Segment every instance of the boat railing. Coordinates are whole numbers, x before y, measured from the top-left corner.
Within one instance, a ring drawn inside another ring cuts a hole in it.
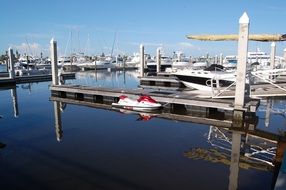
[[[251,74],[255,79],[255,77],[263,81],[264,82],[268,83],[280,89],[281,90],[286,92],[286,88],[276,83],[276,79],[277,77],[282,75],[286,75],[286,69],[271,69],[273,70],[269,70],[255,71],[251,72]]]

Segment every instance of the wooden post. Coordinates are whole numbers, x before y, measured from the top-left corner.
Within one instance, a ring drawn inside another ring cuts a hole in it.
[[[223,65],[223,54],[221,52],[220,55],[219,61],[220,65]]]
[[[275,60],[276,48],[276,44],[277,43],[273,42],[272,41],[271,46],[270,61],[270,69],[274,69],[275,67]]]
[[[144,75],[144,71],[145,59],[144,55],[145,57],[144,46],[142,43],[140,46],[140,76],[143,77]]]
[[[241,110],[244,106],[245,101],[246,71],[247,58],[248,46],[249,26],[249,18],[246,13],[245,11],[244,14],[240,17],[239,22],[239,29],[238,50],[238,59],[237,68],[236,75],[237,73],[236,79],[235,100],[235,109],[237,110]]]
[[[230,170],[229,181],[229,185],[228,190],[237,190],[238,186],[239,167],[240,150],[241,138],[241,133],[237,131],[232,131],[232,144],[231,157]]]
[[[157,48],[156,55],[157,69],[157,73],[161,72],[161,59],[160,48]]]
[[[57,42],[52,38],[50,42],[51,59],[51,63],[52,75],[52,84],[54,85],[58,85],[59,83],[58,78],[58,74],[57,61],[58,63],[57,54]]]
[[[286,47],[284,50],[283,58],[284,56],[284,62],[285,60],[284,64],[285,64],[286,60]],[[286,66],[282,67],[285,68],[285,67]]]
[[[8,50],[9,57],[8,68],[9,74],[9,78],[14,79],[15,77],[14,65],[13,54],[13,49],[10,47]]]
[[[217,64],[218,62],[218,55],[215,55],[214,62],[214,64]]]

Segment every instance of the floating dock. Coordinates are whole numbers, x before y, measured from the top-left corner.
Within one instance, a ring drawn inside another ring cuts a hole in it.
[[[51,85],[50,89],[53,96],[63,97],[67,97],[72,98],[78,100],[85,100],[93,102],[104,99],[112,100],[113,102],[117,102],[120,95],[135,96],[142,95],[142,94],[151,96],[159,102],[163,104],[173,104],[193,106],[226,110],[234,111],[234,100],[230,99],[213,99],[199,98],[195,96],[192,91],[173,91],[171,92],[154,90],[134,89],[131,90],[127,89],[115,89],[95,87],[76,85]],[[242,111],[255,113],[259,105],[259,100],[253,99],[245,99],[245,106]]]
[[[51,74],[47,74],[43,75],[35,75],[19,76],[15,76],[14,80],[4,75],[6,77],[0,77],[0,86],[12,86],[21,83],[37,82],[50,81],[52,80],[52,75]],[[63,73],[62,75],[64,80],[71,79],[75,79],[75,73]]]
[[[145,88],[153,89],[172,90],[177,90],[181,89],[186,88],[176,77],[169,76],[169,74],[167,73],[161,73],[157,76],[153,76],[141,77],[140,80],[140,87]],[[282,96],[286,96],[286,84],[285,80],[283,83],[281,80],[279,82],[270,84],[271,83],[267,83],[253,84],[249,86],[250,90],[250,92],[249,96],[252,98],[269,97]],[[227,91],[214,89],[214,93],[205,93],[205,95],[200,96],[202,97],[223,98],[234,98],[235,96],[235,86],[231,86]]]

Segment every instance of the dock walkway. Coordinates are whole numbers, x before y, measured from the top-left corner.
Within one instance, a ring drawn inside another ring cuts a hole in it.
[[[176,104],[183,105],[196,106],[208,108],[212,108],[226,110],[234,110],[234,100],[230,99],[213,99],[199,98],[195,96],[192,92],[186,91],[175,91],[171,92],[154,90],[136,89],[119,89],[95,87],[76,85],[51,85],[50,89],[53,95],[60,97],[69,97],[74,99],[89,100],[93,102],[97,102],[97,99],[102,99],[106,98],[115,102],[117,102],[119,96],[123,94],[129,96],[136,96],[144,94],[151,96],[159,102],[166,104]],[[244,107],[243,111],[250,112],[256,112],[259,105],[259,100],[253,99],[246,99],[245,107]]]
[[[52,79],[52,75],[50,74],[47,74],[43,75],[35,75],[19,76],[15,76],[15,78],[13,79],[10,78],[5,76],[6,77],[0,77],[0,86],[10,86],[15,85],[19,83],[39,82],[47,81],[51,81]],[[75,73],[63,73],[62,75],[64,79],[65,80],[70,79],[74,79],[75,77]]]

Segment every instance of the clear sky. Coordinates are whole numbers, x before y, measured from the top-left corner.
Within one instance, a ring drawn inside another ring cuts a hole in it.
[[[113,46],[115,52],[131,54],[139,51],[139,45],[144,43],[146,52],[154,55],[157,47],[163,46],[167,54],[177,50],[183,50],[187,55],[198,56],[208,53],[212,55],[227,54],[237,54],[237,42],[204,42],[186,39],[186,34],[229,34],[238,33],[238,20],[245,10],[250,18],[250,33],[259,33],[282,34],[286,33],[286,0],[280,0],[158,0],[44,0],[1,0],[1,9],[0,48],[2,54],[10,46],[21,53],[38,54],[42,51],[45,55],[49,55],[49,42],[53,36],[58,42],[59,55],[67,54],[73,51],[81,51],[90,54],[110,53]],[[266,52],[270,52],[270,43],[252,42],[248,44],[250,51],[254,51],[258,48]],[[277,47],[277,54],[282,55],[286,46],[285,42],[278,42]]]

